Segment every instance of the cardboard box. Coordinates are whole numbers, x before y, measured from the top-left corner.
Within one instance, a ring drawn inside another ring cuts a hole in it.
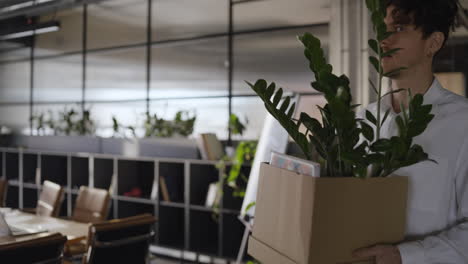
[[[408,181],[408,177],[394,177],[362,179],[349,177],[329,178],[319,178],[302,175],[265,164],[261,165],[252,235],[249,239],[248,253],[263,264],[318,264],[373,263],[369,260],[352,258],[352,252],[356,249],[382,243],[391,244],[402,241],[405,233]]]

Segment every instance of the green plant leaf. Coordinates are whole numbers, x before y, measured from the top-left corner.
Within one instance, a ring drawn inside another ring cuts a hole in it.
[[[265,95],[266,98],[271,98],[272,96],[275,91],[276,86],[274,82],[272,82],[268,87],[266,90]]]
[[[286,111],[288,108],[291,100],[289,96],[287,97],[286,97],[281,106],[280,109],[281,112],[286,112]]]
[[[397,116],[395,120],[397,124],[399,131],[399,135],[403,137],[406,137],[407,132],[406,131],[406,127],[404,121],[401,116]]]
[[[310,135],[309,138],[310,142],[315,146],[316,150],[322,158],[327,159],[328,155],[326,150],[321,142],[314,136]]]
[[[365,122],[360,122],[362,130],[362,133],[366,139],[370,142],[372,142],[374,139],[374,129],[369,125]]]
[[[308,114],[303,112],[300,116],[300,119],[299,119],[302,124],[316,136],[321,140],[325,140],[325,134],[323,130],[323,128],[319,121],[314,118],[310,117]]]
[[[370,164],[376,164],[383,163],[385,158],[384,155],[383,155],[379,153],[375,153],[367,155],[367,160],[369,163]]]
[[[370,63],[372,64],[374,68],[377,72],[381,72],[380,62],[379,61],[376,57],[372,56],[370,56],[369,59]]]
[[[283,91],[281,87],[275,94],[273,101],[273,104],[275,107],[278,106],[279,103],[282,97],[283,93]]]
[[[379,139],[370,146],[370,149],[375,152],[385,152],[391,150],[392,146],[391,141],[388,139]]]
[[[245,209],[244,213],[247,213],[252,207],[256,205],[256,202],[252,202],[248,204]]]
[[[375,1],[373,0],[366,0],[366,5],[368,9],[372,12],[374,12],[377,8],[376,4],[375,6]]]
[[[372,124],[377,125],[377,121],[375,117],[370,111],[366,110],[366,116],[367,120],[371,122]]]
[[[288,112],[287,114],[288,118],[292,118],[293,115],[295,110],[296,105],[295,101],[291,107],[290,107]]]
[[[410,137],[415,137],[421,134],[426,130],[427,126],[427,124],[426,123],[422,123],[410,122],[409,127],[408,125],[408,129],[407,136]]]
[[[423,95],[421,94],[416,94],[415,96],[414,94],[413,100],[412,98],[411,105],[415,108],[416,108],[422,105],[423,103]]]
[[[381,127],[383,125],[388,117],[390,112],[391,112],[391,108],[389,108],[385,113],[381,123]]]
[[[277,105],[273,104],[271,97],[268,97],[266,93],[266,88],[267,84],[263,80],[259,80],[253,85],[247,82],[251,87],[263,101],[266,109],[286,130],[291,137],[299,146],[308,160],[311,154],[309,147],[309,143],[305,135],[300,132],[296,124],[288,115],[286,111],[289,107],[291,101],[290,97],[286,97],[286,98],[281,105],[280,109],[277,109]],[[280,90],[281,88],[277,89]],[[272,99],[275,100],[275,98]]]
[[[373,80],[369,79],[369,84],[370,82],[371,87],[377,96],[379,93],[375,85],[372,81]]]
[[[387,33],[385,24],[381,24],[381,28],[380,31],[377,35],[377,39],[380,43],[381,42],[389,37],[395,33],[396,32],[388,32]]]
[[[377,54],[379,53],[379,45],[377,41],[373,39],[370,39],[368,42],[369,47]]]
[[[371,19],[374,25],[378,25],[382,23],[383,20],[384,22],[384,17],[382,13],[378,12],[374,12],[373,14],[372,12]]]

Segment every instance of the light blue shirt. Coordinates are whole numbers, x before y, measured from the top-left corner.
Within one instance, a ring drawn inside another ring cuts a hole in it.
[[[409,190],[406,232],[406,241],[398,245],[402,258],[403,264],[468,264],[468,100],[443,88],[436,79],[424,96],[424,104],[433,104],[432,112],[435,116],[424,133],[414,139],[414,143],[421,145],[430,158],[437,161],[437,164],[427,161],[397,170],[394,174],[409,177]],[[398,130],[395,120],[397,114],[392,110],[387,120],[381,129],[381,136],[387,138],[398,134]],[[391,97],[387,96],[382,103],[382,114],[391,107]],[[366,108],[376,115],[377,104],[373,103]]]

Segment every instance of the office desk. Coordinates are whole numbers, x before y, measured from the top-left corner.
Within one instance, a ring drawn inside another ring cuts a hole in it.
[[[5,212],[5,220],[11,225],[24,229],[32,228],[33,229],[39,227],[48,231],[41,233],[29,235],[0,237],[0,245],[7,243],[13,243],[13,242],[36,238],[48,233],[54,233],[58,232],[66,236],[69,241],[74,241],[86,238],[88,234],[88,224],[62,219],[52,217],[40,216],[19,211],[20,210],[13,210]]]

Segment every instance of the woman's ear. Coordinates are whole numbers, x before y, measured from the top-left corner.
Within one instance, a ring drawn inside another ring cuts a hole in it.
[[[429,41],[428,56],[434,56],[442,47],[444,43],[445,39],[445,37],[443,33],[441,32],[433,32],[429,38]]]

